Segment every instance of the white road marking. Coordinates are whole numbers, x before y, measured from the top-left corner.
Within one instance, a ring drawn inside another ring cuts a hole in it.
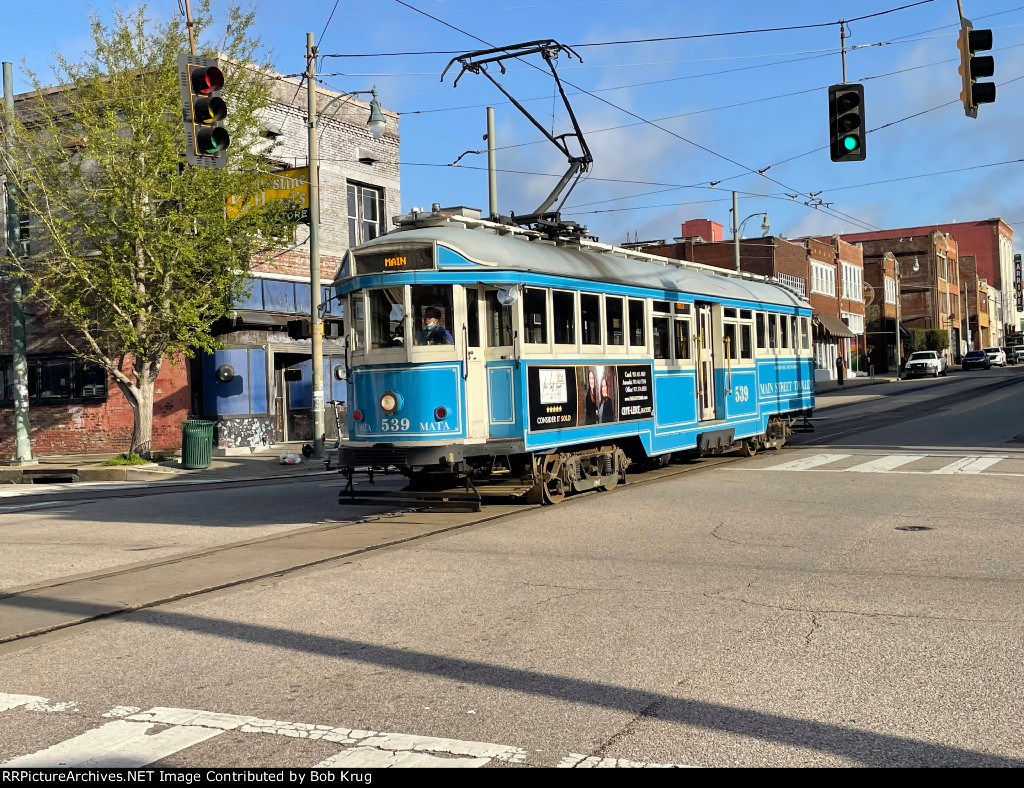
[[[479,768],[489,763],[491,758],[443,758],[418,752],[381,750],[370,747],[357,746],[346,750],[319,763],[314,768],[425,768]]]
[[[848,454],[818,454],[814,455],[808,456],[777,465],[762,469],[764,470],[781,471],[803,471],[834,462],[852,456]]]
[[[132,768],[144,766],[223,733],[221,729],[192,726],[176,726],[151,734],[150,729],[157,728],[154,724],[120,720],[111,722],[73,738],[34,753],[15,758],[0,765],[10,768],[38,768],[57,767],[80,768]]]
[[[632,761],[626,759],[606,758],[598,756],[585,756],[581,754],[572,753],[563,758],[556,768],[695,768],[681,764],[662,764]]]
[[[909,464],[918,460],[925,459],[928,455],[888,455],[845,469],[848,472],[883,472],[892,470],[903,465]]]
[[[42,697],[36,696],[14,694],[0,693],[0,712],[6,711],[11,709],[30,704],[46,703],[47,699]]]
[[[1001,461],[1004,457],[967,457],[932,472],[938,474],[977,474],[989,467],[996,464]]]

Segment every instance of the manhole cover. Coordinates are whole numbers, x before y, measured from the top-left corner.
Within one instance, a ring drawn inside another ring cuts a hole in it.
[[[905,526],[897,526],[895,530],[916,532],[914,531],[924,531],[933,530],[931,527],[914,525],[907,525]]]

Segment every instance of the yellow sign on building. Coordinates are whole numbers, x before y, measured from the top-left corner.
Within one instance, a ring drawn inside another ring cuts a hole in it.
[[[294,221],[309,223],[309,167],[296,168],[298,169],[283,170],[270,174],[270,186],[259,194],[248,199],[230,194],[227,200],[227,218],[236,218],[256,205],[265,205],[268,201],[281,200],[291,202],[293,206],[288,212],[288,218]]]

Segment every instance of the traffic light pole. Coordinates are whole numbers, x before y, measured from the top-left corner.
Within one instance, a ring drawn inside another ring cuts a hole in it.
[[[306,38],[307,72],[308,157],[310,173],[309,178],[309,238],[311,302],[310,335],[312,350],[312,368],[313,458],[323,459],[325,426],[324,411],[323,342],[323,331],[320,313],[321,299],[319,238],[319,187],[317,125],[316,63],[317,48],[314,43],[314,34],[309,32]]]
[[[21,279],[14,264],[9,271],[12,322],[12,363],[13,371],[15,439],[11,463],[16,465],[33,463],[30,438],[27,345],[27,333]],[[19,232],[19,217],[12,177],[8,175],[6,186],[6,234],[7,256],[15,261]],[[12,65],[10,62],[2,62],[2,73],[5,107],[4,134],[6,150],[9,154],[13,143],[13,133],[11,121],[14,111]]]

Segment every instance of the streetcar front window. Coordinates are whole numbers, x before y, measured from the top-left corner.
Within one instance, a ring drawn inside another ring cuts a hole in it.
[[[405,335],[404,288],[399,286],[372,290],[369,291],[370,336],[370,349],[376,349],[398,347],[405,347]]]
[[[455,327],[452,285],[415,285],[410,288],[413,325],[413,344],[418,346],[433,345],[453,345]]]

